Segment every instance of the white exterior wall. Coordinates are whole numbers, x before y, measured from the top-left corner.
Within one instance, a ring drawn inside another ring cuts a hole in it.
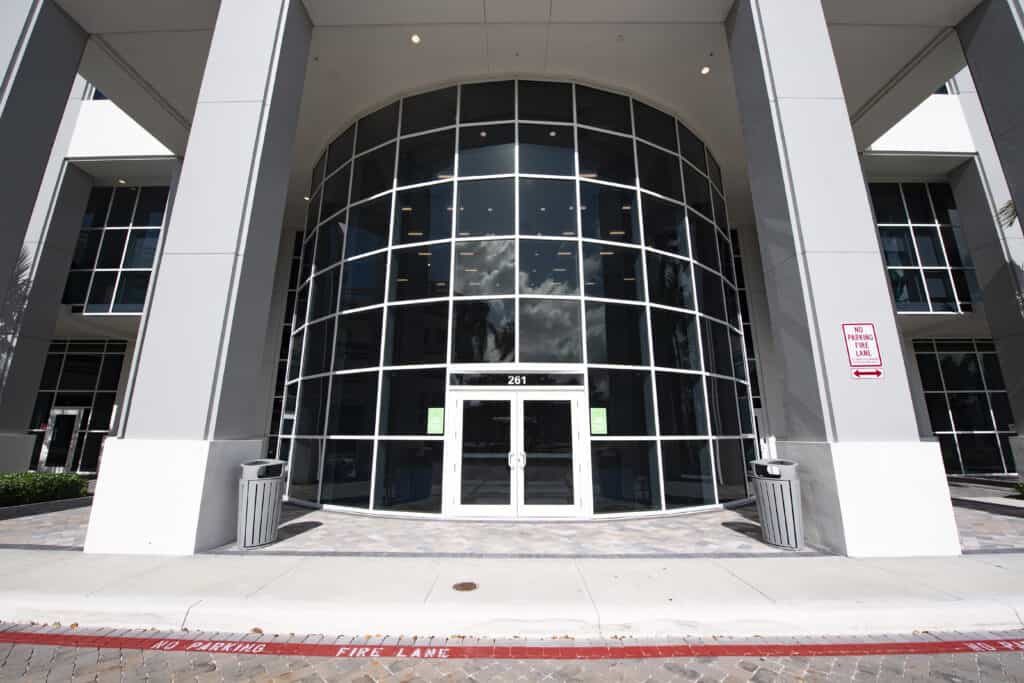
[[[919,105],[899,122],[867,148],[872,152],[935,153],[972,154],[977,150],[966,120],[959,96],[951,95],[932,95]]]
[[[91,100],[83,102],[81,108],[67,155],[70,158],[107,158],[124,157],[128,158],[173,156],[172,152],[112,102],[108,100]]]

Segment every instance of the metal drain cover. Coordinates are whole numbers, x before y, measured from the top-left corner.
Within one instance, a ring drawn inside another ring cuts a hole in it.
[[[452,587],[455,591],[464,592],[472,591],[478,589],[478,584],[474,582],[457,582]]]

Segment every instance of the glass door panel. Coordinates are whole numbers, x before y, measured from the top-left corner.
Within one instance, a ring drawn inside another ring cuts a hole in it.
[[[462,405],[462,421],[460,505],[487,506],[511,506],[513,502],[512,471],[510,465],[511,442],[512,400],[470,400],[466,399]]]
[[[522,408],[523,415],[522,430],[525,459],[524,468],[523,504],[527,506],[536,505],[574,505],[574,450],[572,420],[572,403],[568,400],[524,400]]]
[[[63,471],[69,467],[69,457],[73,451],[75,444],[82,411],[69,409],[67,410],[54,410],[50,416],[44,447],[45,451],[40,457],[40,468],[50,470],[57,469]]]

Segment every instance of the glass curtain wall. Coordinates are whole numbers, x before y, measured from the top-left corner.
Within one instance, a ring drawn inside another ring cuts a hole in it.
[[[1016,471],[1008,437],[1016,435],[1007,391],[993,341],[985,339],[917,339],[912,342],[925,394],[925,399],[932,428],[940,443],[946,470],[949,474],[1007,474]]]
[[[755,453],[741,314],[720,167],[701,141],[677,119],[630,97],[577,84],[512,80],[463,84],[407,97],[361,118],[332,141],[313,170],[283,405],[281,457],[291,458],[290,498],[314,503],[386,511],[440,513],[444,436],[428,428],[430,408],[445,407],[449,372],[492,367],[498,372],[529,367],[583,370],[590,409],[603,412],[590,434],[594,513],[657,511],[732,501],[747,496],[745,464]]]

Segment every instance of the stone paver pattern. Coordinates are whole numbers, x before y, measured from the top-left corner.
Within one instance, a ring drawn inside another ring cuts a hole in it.
[[[452,659],[346,658],[142,650],[95,647],[64,647],[0,643],[0,681],[352,681],[363,683],[382,681],[750,681],[757,683],[793,681],[1024,681],[1024,652],[989,652],[922,655],[718,657],[576,660],[554,659]],[[167,633],[166,637],[268,640],[311,643],[345,641],[321,636],[292,636]],[[857,642],[899,641],[956,639],[959,634],[945,636],[917,635],[856,638]],[[153,632],[103,629],[87,633],[136,637],[153,637]],[[69,633],[69,628],[6,624],[5,628]],[[970,635],[975,638],[1021,638],[1024,633]],[[847,639],[824,639],[828,642],[851,642]]]
[[[402,556],[441,555],[493,556],[656,557],[744,556],[779,554],[787,552],[761,542],[755,506],[658,518],[605,521],[558,522],[486,522],[384,518],[308,509],[286,504],[280,540],[271,546],[246,552],[297,554],[390,555]],[[969,500],[953,501],[963,549],[969,552],[1024,550],[1024,510],[994,506],[970,506]],[[0,547],[21,547],[77,549],[83,546],[91,507],[82,507],[0,521]],[[238,552],[233,545],[227,545],[215,552]],[[820,552],[808,547],[804,553]]]

